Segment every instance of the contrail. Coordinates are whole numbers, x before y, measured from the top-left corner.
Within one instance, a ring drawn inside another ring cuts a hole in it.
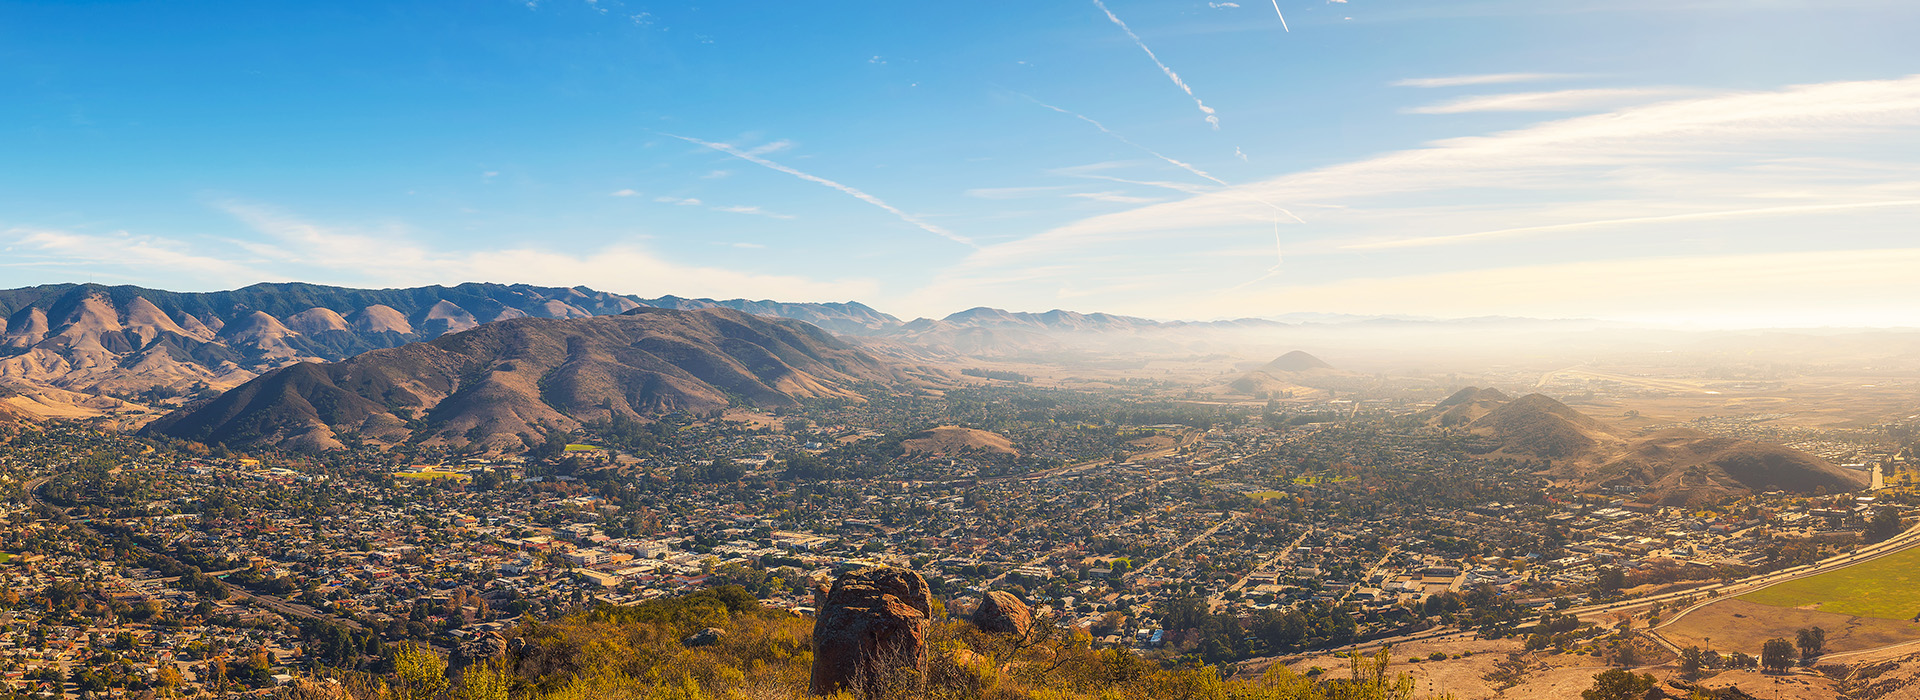
[[[1152,155],[1161,160],[1226,188],[1216,192],[1228,197],[1258,203],[1303,224],[1304,220],[1289,210],[1267,201],[1235,192],[1230,184],[1190,164],[1170,157],[1134,142],[1124,136],[1106,127],[1100,122],[1084,115],[1042,102],[1028,95],[1016,93],[1042,107],[1074,117],[1092,125],[1103,133],[1121,142]],[[1128,180],[1104,175],[1080,174],[1081,177],[1094,178],[1126,183],[1163,187],[1193,194],[1201,194],[1209,192],[1175,183],[1145,182]],[[1264,276],[1233,288],[1237,289],[1271,277],[1276,274],[1284,259],[1282,248],[1279,216],[1274,216],[1273,223],[1276,246],[1276,263]],[[1236,146],[1235,153],[1245,160],[1244,154]]]
[[[1290,34],[1290,29],[1287,25],[1286,21],[1278,5],[1277,0],[1273,0],[1273,6],[1283,26],[1283,30]]]
[[[1232,191],[1230,184],[1188,163],[1167,156],[1134,142],[1106,127],[1098,121],[1080,114],[1042,102],[1030,96],[1020,95],[1041,106],[1060,113],[1069,115],[1091,124],[1104,133],[1118,140],[1197,176],[1228,188],[1217,192],[1229,197],[1257,203],[1270,208],[1300,223],[1306,223],[1303,219],[1287,209],[1264,200],[1240,194]],[[1107,176],[1087,175],[1082,176],[1130,183],[1164,187],[1194,193],[1202,192],[1169,183],[1137,182]]]
[[[1032,97],[1023,94],[1022,96],[1038,105],[1054,111],[1074,117],[1092,125],[1103,133],[1123,143],[1145,152],[1167,163],[1187,171],[1197,176],[1223,186],[1229,184],[1188,163],[1172,158],[1132,141],[1126,137],[1106,127],[1100,122],[1081,114],[1042,102]]]
[[[939,226],[910,215],[878,198],[857,189],[831,180],[806,173],[734,148],[727,144],[704,141],[699,139],[662,132],[664,135],[709,148],[768,168],[835,189],[889,212],[900,219],[921,229],[964,245],[975,246],[971,240]]]
[[[1219,130],[1219,120],[1213,108],[1207,106],[1196,96],[1191,88],[1170,68],[1159,59],[1137,34],[1132,31],[1125,23],[1107,8],[1101,0],[1091,0],[1114,24],[1123,30],[1163,72],[1168,78],[1194,100],[1199,110],[1206,115],[1205,119],[1215,130]]]

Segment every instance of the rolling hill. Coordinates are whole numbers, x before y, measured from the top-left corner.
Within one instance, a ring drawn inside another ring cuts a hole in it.
[[[1485,413],[1465,424],[1464,430],[1491,439],[1500,447],[1488,456],[1549,460],[1548,475],[1587,486],[1628,486],[1648,489],[1657,502],[1681,504],[1777,489],[1802,494],[1847,492],[1866,487],[1867,478],[1814,455],[1781,446],[1675,428],[1644,435],[1629,435],[1542,394],[1531,394],[1505,402],[1497,390],[1471,388],[1457,393],[1426,413],[1429,426],[1444,424],[1446,415],[1464,416],[1483,409]]]
[[[335,449],[356,438],[385,445],[410,440],[515,449],[554,430],[573,430],[585,422],[615,417],[642,418],[676,410],[707,411],[742,402],[758,406],[787,406],[807,397],[856,397],[854,385],[869,382],[901,388],[915,381],[904,372],[806,323],[764,318],[728,309],[678,310],[637,308],[620,315],[572,319],[518,318],[498,321],[429,341],[374,351],[332,364],[304,362],[271,371],[215,398],[168,414],[145,428],[151,434],[233,445],[271,444],[303,449]]]
[[[1333,367],[1319,358],[1300,350],[1294,350],[1286,353],[1265,365],[1261,369],[1268,372],[1302,372],[1323,369],[1332,369]]]
[[[1329,378],[1340,373],[1323,360],[1303,351],[1294,350],[1286,353],[1216,389],[1225,393],[1257,398],[1315,392],[1325,382],[1315,381]]]
[[[1007,437],[993,432],[954,426],[941,426],[921,432],[902,442],[902,446],[909,453],[921,453],[945,456],[969,451],[998,453],[1018,456],[1019,452]]]
[[[1511,400],[1506,394],[1492,388],[1468,387],[1457,392],[1435,406],[1425,417],[1427,425],[1434,427],[1448,427],[1463,426],[1479,419]]]

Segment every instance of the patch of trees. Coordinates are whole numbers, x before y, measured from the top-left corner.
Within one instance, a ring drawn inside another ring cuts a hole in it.
[[[983,369],[979,368],[963,368],[960,373],[967,376],[1020,383],[1030,382],[1031,378],[1026,375],[1008,371]]]

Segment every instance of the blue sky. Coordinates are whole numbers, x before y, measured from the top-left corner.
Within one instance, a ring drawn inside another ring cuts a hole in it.
[[[0,286],[83,280],[205,291],[276,279],[375,287],[484,281],[586,286],[636,294],[863,301],[900,316],[940,315],[977,305],[1207,319],[1317,312],[1594,317],[1720,325],[1920,324],[1920,138],[1920,48],[1908,37],[1920,10],[1908,2],[1668,1],[1076,1],[954,4],[865,2],[670,4],[596,0],[474,0],[456,3],[120,2],[0,3]]]

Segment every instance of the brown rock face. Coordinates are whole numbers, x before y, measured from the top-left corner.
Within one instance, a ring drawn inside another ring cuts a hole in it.
[[[926,670],[925,640],[930,622],[931,602],[928,586],[917,573],[903,569],[876,567],[852,571],[836,580],[818,612],[812,638],[814,657],[809,694],[826,695],[848,689],[865,698],[906,694],[919,695],[924,686]]]
[[[994,591],[986,594],[980,605],[972,617],[974,624],[983,631],[1020,637],[1025,637],[1032,629],[1032,615],[1030,609],[1012,594],[1000,591]]]

